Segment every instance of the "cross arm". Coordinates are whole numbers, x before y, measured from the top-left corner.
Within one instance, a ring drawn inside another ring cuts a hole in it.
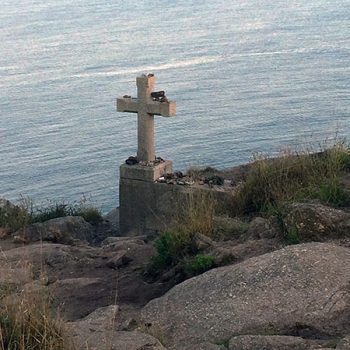
[[[147,113],[154,115],[158,115],[162,116],[167,117],[175,116],[176,112],[176,101],[166,101],[162,102],[158,101],[148,101],[147,103],[142,105],[146,107]],[[127,97],[117,98],[117,112],[127,112],[138,113],[140,110],[140,103],[139,99],[135,98]]]
[[[176,102],[174,101],[161,102],[157,101],[152,101],[147,103],[147,113],[154,115],[158,115],[162,116],[167,117],[175,116],[176,112]]]
[[[120,112],[128,112],[137,113],[138,111],[138,99],[136,98],[126,97],[124,98],[117,98],[117,111]]]

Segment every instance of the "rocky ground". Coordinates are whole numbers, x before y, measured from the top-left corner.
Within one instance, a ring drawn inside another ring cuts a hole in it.
[[[43,290],[48,293],[66,321],[70,337],[78,349],[115,350],[167,349],[190,350],[321,349],[350,349],[350,213],[349,209],[335,209],[316,202],[290,204],[284,224],[299,228],[300,244],[288,245],[277,221],[273,218],[253,217],[244,222],[226,217],[215,217],[216,236],[209,237],[198,234],[194,237],[201,253],[213,256],[216,264],[225,260],[227,264],[181,282],[176,267],[151,280],[145,276],[145,267],[156,252],[150,237],[120,237],[118,227],[118,211],[114,210],[98,225],[91,225],[79,217],[65,217],[31,225],[10,234],[2,230],[0,262],[0,289],[11,287],[27,288],[36,292]]]

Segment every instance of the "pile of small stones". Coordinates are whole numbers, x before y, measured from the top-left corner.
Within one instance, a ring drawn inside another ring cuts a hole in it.
[[[156,182],[162,183],[182,185],[192,185],[195,183],[194,182],[190,177],[186,176],[180,171],[172,173],[170,173],[166,174],[159,178]]]

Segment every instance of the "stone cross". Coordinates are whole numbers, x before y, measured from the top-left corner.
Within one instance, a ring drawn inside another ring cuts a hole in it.
[[[133,98],[129,96],[125,96],[117,99],[117,112],[129,112],[138,114],[138,143],[137,158],[139,162],[151,162],[155,160],[154,120],[154,115],[166,117],[174,116],[176,112],[176,105],[175,101],[168,101],[163,91],[158,92],[154,92],[155,76],[151,74],[146,75],[144,74],[136,79],[137,89],[137,98]]]

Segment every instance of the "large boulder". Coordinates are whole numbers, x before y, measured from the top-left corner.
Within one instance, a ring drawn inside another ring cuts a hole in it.
[[[93,240],[95,232],[92,225],[85,221],[82,217],[76,216],[66,216],[68,217],[55,218],[42,223],[36,223],[22,228],[14,233],[14,240],[17,242],[21,242],[26,243],[40,241],[50,241],[55,243],[72,244],[78,240],[89,241]]]
[[[118,316],[118,308],[115,304],[107,307],[98,309],[96,310],[85,318],[79,321],[68,323],[68,332],[70,341],[74,344],[74,348],[78,350],[92,349],[101,350],[166,350],[159,341],[150,335],[137,331],[117,331],[115,328],[116,320]]]
[[[288,213],[284,219],[284,223],[286,228],[289,233],[294,233],[300,241],[324,241],[345,236],[350,236],[350,213],[345,211],[326,206],[318,203],[293,203],[287,208]]]
[[[148,283],[144,280],[143,271],[151,258],[155,253],[154,247],[150,244],[146,244],[142,238],[134,237],[121,237],[102,247],[103,256],[111,256],[105,262],[107,266],[114,270],[118,270],[118,299],[119,303],[131,303],[144,306],[151,299],[161,296],[170,288],[167,284],[159,283]]]
[[[148,303],[142,311],[142,321],[150,327],[161,330],[169,342],[169,348],[183,350],[192,348],[196,344],[205,343],[220,344],[238,335],[253,335],[271,333],[278,335],[291,335],[324,339],[350,333],[350,249],[328,244],[310,243],[285,248],[271,253],[249,259],[235,265],[214,269],[184,282],[170,290],[167,294]]]
[[[14,286],[14,282],[19,287],[30,281],[40,280],[46,283],[49,292],[52,297],[53,305],[59,307],[61,314],[68,320],[74,320],[85,316],[97,308],[111,304],[115,300],[117,280],[116,272],[105,264],[109,256],[104,256],[99,249],[86,246],[76,246],[48,243],[37,243],[7,250],[0,257],[0,264],[7,267],[5,271],[0,271],[0,285]]]

